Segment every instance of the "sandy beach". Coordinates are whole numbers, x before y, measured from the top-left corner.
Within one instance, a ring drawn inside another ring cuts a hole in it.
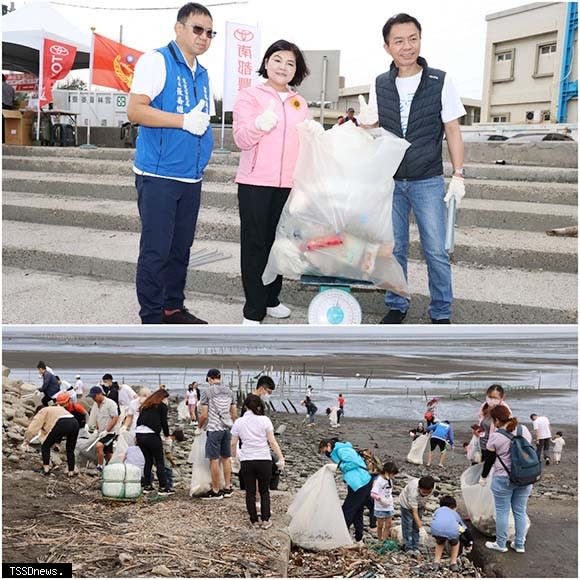
[[[318,440],[330,433],[326,417],[318,417],[315,428],[305,428],[300,415],[273,414],[274,427],[287,426],[279,441],[286,457],[286,468],[279,490],[273,493],[273,529],[266,531],[249,530],[243,492],[237,491],[231,499],[220,502],[205,502],[188,497],[191,466],[184,461],[191,447],[193,427],[186,425],[187,440],[179,446],[176,456],[181,464],[175,495],[161,500],[147,496],[134,503],[105,501],[101,496],[98,478],[86,471],[69,482],[61,466],[48,479],[33,470],[40,466],[39,451],[28,452],[23,458],[17,454],[15,440],[4,435],[3,457],[3,545],[5,562],[52,561],[72,562],[75,577],[266,577],[286,575],[290,577],[341,576],[362,577],[371,573],[375,576],[412,577],[431,576],[432,550],[426,550],[421,558],[413,560],[401,552],[379,556],[372,551],[373,533],[366,529],[365,546],[354,551],[341,550],[317,554],[289,548],[287,535],[283,531],[288,522],[285,511],[294,493],[326,460],[316,453]],[[562,429],[567,443],[562,463],[547,467],[541,480],[534,488],[528,511],[532,523],[525,555],[491,553],[483,547],[484,537],[476,533],[472,562],[465,561],[462,576],[529,577],[576,577],[578,565],[577,548],[577,425],[555,425],[552,430]],[[444,469],[410,465],[403,461],[411,445],[407,430],[415,425],[413,420],[350,419],[347,412],[338,436],[361,448],[371,448],[381,458],[395,461],[400,467],[395,494],[399,492],[407,477],[431,473],[460,500],[459,476],[468,463],[461,451],[461,442],[469,440],[469,422],[454,423],[457,445]],[[344,485],[338,480],[339,494],[345,495]],[[175,407],[172,403],[172,424],[176,421]],[[437,576],[453,576],[447,569]]]

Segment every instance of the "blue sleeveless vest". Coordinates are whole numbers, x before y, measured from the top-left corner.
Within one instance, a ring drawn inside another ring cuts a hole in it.
[[[210,125],[202,136],[197,136],[181,129],[140,126],[139,130],[135,160],[135,166],[142,171],[168,177],[196,179],[201,179],[211,156],[213,144],[213,133]],[[163,90],[151,103],[152,107],[164,111],[183,114],[194,108],[201,99],[205,100],[204,112],[209,113],[209,82],[207,70],[197,62],[195,77],[176,44],[173,40],[170,44],[157,50],[164,56],[166,69],[166,80]]]

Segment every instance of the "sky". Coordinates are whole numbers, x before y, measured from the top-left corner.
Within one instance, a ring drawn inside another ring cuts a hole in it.
[[[383,49],[382,28],[387,19],[398,12],[406,12],[416,17],[422,25],[422,54],[431,66],[448,71],[462,97],[480,99],[482,91],[486,29],[485,15],[525,4],[522,0],[487,0],[478,2],[411,0],[404,2],[369,0],[295,0],[283,2],[278,0],[250,0],[244,3],[218,5],[221,0],[205,3],[212,13],[217,35],[209,50],[199,61],[208,68],[216,95],[221,95],[223,84],[224,36],[218,33],[224,31],[226,21],[260,26],[262,53],[274,41],[283,38],[295,43],[303,50],[341,50],[340,75],[346,77],[346,86],[365,85],[390,65],[390,59]],[[165,45],[171,38],[178,8],[185,3],[180,0],[76,0],[61,0],[52,5],[80,29],[89,31],[95,25],[97,33],[118,40],[120,25],[123,25],[123,43],[144,52]],[[171,9],[150,11],[134,9],[161,6]],[[108,8],[103,10],[66,6],[62,4]],[[14,2],[16,9],[28,2],[17,0]],[[84,78],[84,72],[75,72],[73,76]],[[114,6],[132,10],[111,10]]]

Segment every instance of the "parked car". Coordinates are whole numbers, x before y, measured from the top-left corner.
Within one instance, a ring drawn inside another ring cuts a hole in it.
[[[464,142],[476,142],[499,141],[504,141],[508,139],[506,136],[498,133],[472,132],[463,132],[462,137]]]
[[[548,141],[574,141],[573,137],[559,133],[520,133],[522,134],[517,134],[509,138],[508,141],[511,142],[520,143]]]

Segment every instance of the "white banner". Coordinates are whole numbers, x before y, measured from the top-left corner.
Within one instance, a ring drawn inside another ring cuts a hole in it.
[[[260,77],[256,74],[261,64],[260,45],[258,27],[238,23],[226,22],[226,30],[225,53],[223,111],[232,111],[238,94],[240,90],[258,84]]]

